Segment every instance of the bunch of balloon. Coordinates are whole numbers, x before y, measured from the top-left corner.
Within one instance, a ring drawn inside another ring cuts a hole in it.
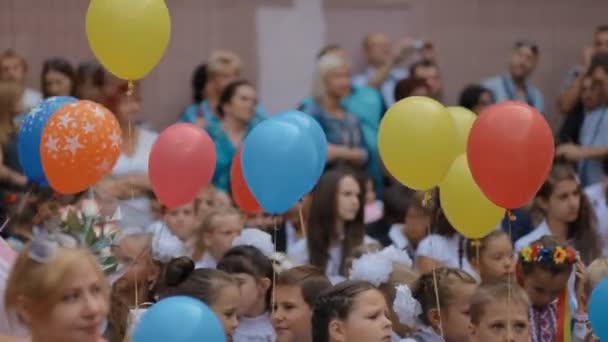
[[[453,161],[458,154],[458,135],[456,127],[450,114],[442,104],[427,97],[414,96],[403,99],[391,106],[382,119],[378,134],[378,145],[380,156],[389,173],[401,183],[407,187],[419,190],[428,190],[438,185],[445,177]]]
[[[88,188],[110,173],[121,152],[122,142],[120,126],[112,113],[104,107],[94,102],[88,101],[78,101],[63,105],[49,118],[42,132],[40,143],[40,152],[41,162],[46,179],[52,188],[59,193],[68,194],[80,192]]]
[[[148,173],[153,190],[160,203],[170,208],[182,206],[194,200],[200,190],[207,186],[210,182],[216,167],[216,154],[215,145],[209,135],[197,125],[185,123],[177,123],[163,130],[154,144],[151,150],[148,163]]]
[[[486,197],[495,204],[503,208],[510,209],[518,208],[528,203],[535,195],[542,185],[550,171],[554,156],[554,141],[551,129],[544,117],[532,107],[524,103],[508,101],[487,107],[479,116],[471,128],[467,146],[467,158],[473,178]]]
[[[114,75],[123,79],[133,81],[144,77],[159,63],[169,44],[171,25],[170,15],[164,0],[91,0],[86,17],[86,32],[90,47],[102,65]]]
[[[273,214],[280,214],[285,212],[295,204],[299,199],[312,190],[324,170],[327,156],[327,140],[321,127],[313,118],[306,114],[298,111],[288,111],[277,115],[259,124],[249,133],[244,142],[241,158],[244,179],[251,192],[264,211]]]
[[[43,130],[51,116],[65,105],[71,103],[78,101],[77,99],[69,96],[59,96],[46,99],[30,110],[26,115],[20,127],[18,138],[18,155],[20,164],[25,175],[29,181],[41,186],[48,186],[48,182],[44,173],[42,164],[40,151],[42,135]]]

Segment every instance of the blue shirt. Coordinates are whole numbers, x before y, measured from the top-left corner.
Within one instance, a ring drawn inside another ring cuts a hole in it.
[[[599,147],[601,146],[608,147],[608,118],[605,117],[608,115],[608,107],[604,106],[585,114],[584,120],[580,132],[580,145],[587,147]],[[579,161],[578,166],[579,173],[583,186],[594,184],[602,180],[603,172],[600,158],[595,159],[584,159]]]
[[[492,91],[496,103],[506,101],[520,101],[525,102],[531,106],[535,107],[539,112],[543,113],[544,109],[544,102],[542,94],[538,88],[527,82],[525,84],[525,99],[518,98],[515,84],[510,74],[504,74],[482,81],[481,85]]]
[[[230,172],[232,161],[239,147],[232,144],[223,127],[220,120],[216,125],[208,125],[206,130],[214,142],[216,151],[216,167],[212,179],[213,185],[219,190],[230,193]],[[250,132],[252,128],[263,120],[254,117],[248,126],[245,136]]]
[[[387,77],[380,87],[380,91],[382,95],[385,105],[389,107],[395,102],[394,93],[396,85],[399,81],[403,79],[408,77],[409,73],[407,69],[401,68],[393,68],[389,73]],[[361,87],[366,86],[368,81],[377,71],[376,68],[368,67],[363,74],[356,75],[353,79],[353,84]]]
[[[214,110],[210,107],[208,101],[205,100],[198,104],[192,104],[186,108],[187,109],[183,112],[178,121],[183,122],[191,123],[195,123],[200,116],[206,121],[207,127],[218,126],[220,122],[220,118],[216,115]],[[262,120],[267,118],[267,114],[264,110],[261,105],[257,104],[255,111],[255,116],[258,120]]]

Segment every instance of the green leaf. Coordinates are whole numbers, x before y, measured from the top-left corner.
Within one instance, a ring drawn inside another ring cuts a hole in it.
[[[99,252],[105,248],[110,246],[112,244],[112,240],[110,237],[106,236],[105,237],[99,238],[94,241],[90,247],[91,251],[95,254],[99,253]]]

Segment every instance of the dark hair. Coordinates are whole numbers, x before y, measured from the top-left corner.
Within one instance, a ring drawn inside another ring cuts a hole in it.
[[[598,26],[595,31],[595,34],[603,33],[604,32],[608,32],[608,26],[607,24],[603,24],[599,26]]]
[[[420,67],[424,67],[426,68],[433,67],[439,69],[438,65],[434,62],[429,60],[421,60],[414,63],[410,66],[409,73],[409,77],[414,78],[416,78],[416,69]]]
[[[604,174],[608,176],[608,156],[606,157],[604,157],[601,162],[602,164],[602,170]]]
[[[267,278],[272,282],[266,294],[266,303],[267,307],[270,307],[273,288],[273,278],[274,270],[271,260],[263,254],[260,250],[255,247],[246,245],[243,245],[230,248],[219,261],[216,268],[230,274],[239,273],[247,274],[258,280],[262,278]]]
[[[45,79],[46,76],[49,71],[55,71],[60,73],[64,75],[69,78],[71,82],[71,86],[70,95],[73,95],[75,87],[75,71],[71,63],[67,60],[63,58],[59,57],[54,57],[46,60],[43,64],[41,75],[41,87],[44,99],[50,96],[47,89]]]
[[[506,305],[512,305],[514,304],[526,306],[526,313],[531,305],[526,292],[516,283],[506,281],[496,282],[497,283],[483,284],[479,285],[475,291],[471,299],[470,313],[471,321],[474,325],[478,325],[485,313],[487,305],[500,301],[508,301]]]
[[[488,89],[480,85],[476,84],[472,84],[464,88],[461,93],[459,99],[459,105],[472,111],[474,107],[477,106],[481,97],[484,93],[488,93],[492,98],[494,102],[493,93]]]
[[[312,342],[329,342],[329,325],[331,321],[336,319],[341,320],[346,320],[354,304],[356,297],[361,293],[372,290],[378,291],[372,284],[362,281],[348,280],[330,288],[321,294],[315,301],[312,318]]]
[[[342,48],[340,45],[336,44],[329,44],[321,48],[317,54],[316,59],[318,60],[327,54],[335,50],[341,49]]]
[[[570,273],[574,264],[566,262],[557,263],[555,262],[541,262],[534,260],[530,262],[523,261],[525,260],[521,256],[518,260],[518,266],[522,273],[523,277],[532,274],[536,269],[540,269],[550,273],[552,276],[565,273]],[[529,246],[538,245],[555,251],[556,247],[561,247],[565,248],[569,246],[563,244],[554,236],[546,235],[531,243]]]
[[[105,81],[106,75],[105,71],[101,65],[95,62],[84,62],[79,64],[77,69],[76,76],[76,86],[83,84],[86,80],[90,80],[94,85],[98,87],[102,87],[105,85]]]
[[[218,104],[216,109],[217,111],[217,115],[221,118],[223,118],[225,114],[223,107],[227,104],[231,102],[239,88],[242,86],[246,86],[253,87],[253,86],[249,81],[241,79],[242,80],[237,80],[232,82],[224,89],[219,98]]]
[[[602,53],[598,53],[594,54],[591,60],[589,68],[587,74],[590,76],[594,73],[597,68],[601,68],[606,72],[608,72],[608,53],[604,52]]]
[[[506,236],[508,239],[508,234],[502,230],[496,229],[491,232],[482,238],[477,240],[466,239],[465,248],[465,255],[470,262],[477,257],[477,255],[482,253],[485,249],[490,240],[502,236]]]
[[[525,47],[529,48],[532,52],[535,57],[538,57],[539,53],[539,49],[537,44],[536,43],[529,40],[519,40],[514,44],[514,48],[517,49]]]
[[[300,288],[304,301],[312,308],[316,299],[319,295],[321,293],[332,286],[331,283],[323,271],[311,265],[303,265],[281,272],[277,277],[275,286],[296,286]]]
[[[568,180],[577,182],[580,193],[579,213],[573,222],[568,223],[568,231],[567,236],[569,240],[573,241],[573,247],[580,252],[582,260],[587,264],[601,255],[600,237],[597,232],[597,220],[592,207],[578,180],[578,177],[572,166],[566,163],[556,162],[553,166],[547,178],[541,187],[536,196],[541,199],[548,200],[552,194],[556,185],[561,181]],[[534,210],[543,212],[541,207],[536,204]]]
[[[207,81],[208,81],[207,66],[205,63],[201,63],[194,70],[191,81],[192,94],[194,103],[197,104],[204,100],[203,92],[205,88]]]
[[[187,257],[173,258],[167,265],[165,271],[164,280],[166,288],[166,292],[162,298],[173,296],[188,296],[199,300],[209,305],[213,305],[219,294],[219,290],[229,285],[238,286],[237,280],[225,272],[219,270],[206,268],[195,269],[195,265],[193,261]]]
[[[427,83],[424,79],[409,77],[411,78],[406,78],[399,81],[395,86],[394,93],[395,101],[398,101],[407,97],[411,96],[415,89],[420,88],[424,88],[428,90],[429,88]]]
[[[335,225],[337,218],[337,197],[339,184],[342,179],[348,176],[352,177],[358,182],[360,189],[359,199],[360,207],[354,220],[348,222],[344,222],[344,229],[345,235],[342,244],[342,259],[340,262],[340,275],[346,275],[345,260],[348,259],[355,248],[363,244],[365,229],[363,222],[363,217],[365,193],[363,183],[355,172],[348,170],[339,168],[330,170],[324,173],[319,180],[313,192],[308,218],[307,226],[308,228],[307,245],[310,265],[312,264],[325,272],[329,257],[329,250],[331,242],[336,238],[335,233]]]
[[[466,284],[477,285],[475,279],[467,273],[461,270],[452,268],[440,267],[422,274],[412,287],[412,295],[420,304],[423,312],[419,315],[419,319],[427,326],[432,326],[427,314],[430,309],[438,309],[437,304],[439,303],[440,308],[445,308],[454,300],[453,286],[457,284]]]
[[[384,209],[384,216],[388,225],[390,225],[403,222],[407,210],[410,205],[411,190],[399,184],[395,184],[384,191],[383,197]]]

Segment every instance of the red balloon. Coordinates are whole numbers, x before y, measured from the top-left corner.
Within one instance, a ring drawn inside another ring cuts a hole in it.
[[[521,207],[530,201],[542,185],[549,173],[554,156],[554,141],[552,131],[544,117],[532,107],[523,103],[507,101],[486,108],[475,121],[469,135],[467,149],[467,156],[471,172],[476,182],[487,198],[500,207],[509,209]]]
[[[243,212],[253,214],[262,213],[263,209],[252,194],[244,178],[242,168],[241,159],[242,147],[240,147],[233,158],[230,173],[230,177],[232,196],[235,202]]]
[[[186,123],[177,123],[163,130],[153,146],[149,158],[148,169],[150,181],[155,194],[160,202],[170,208],[182,206],[192,201],[201,189],[209,184],[213,175],[216,164],[216,155],[215,146],[212,140],[206,132],[198,126]]]

